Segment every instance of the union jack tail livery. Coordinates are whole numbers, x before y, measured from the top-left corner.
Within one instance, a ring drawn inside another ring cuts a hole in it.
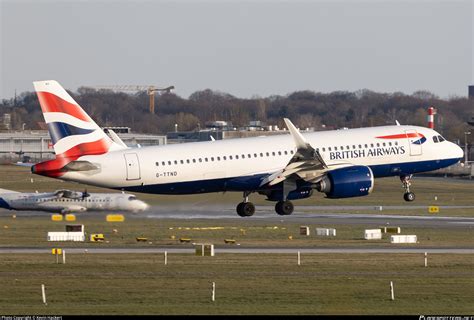
[[[31,169],[38,173],[46,171],[51,175],[56,176],[61,175],[57,172],[67,164],[78,159],[79,157],[87,155],[100,155],[108,152],[125,148],[112,141],[104,132],[88,115],[66,91],[57,81],[51,80],[46,81],[39,81],[33,83],[39,100],[45,121],[48,127],[56,157],[56,159],[38,164]]]

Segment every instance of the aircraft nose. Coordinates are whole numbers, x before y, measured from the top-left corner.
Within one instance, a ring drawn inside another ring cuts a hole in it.
[[[462,159],[464,157],[464,153],[463,149],[459,146],[453,143],[453,147],[454,151],[453,150],[454,156],[454,157],[458,159]]]
[[[150,206],[148,204],[144,202],[142,202],[141,205],[141,210],[143,211],[148,210]]]

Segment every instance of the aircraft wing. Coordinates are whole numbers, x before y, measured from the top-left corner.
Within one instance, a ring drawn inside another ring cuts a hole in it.
[[[341,167],[351,166],[352,164],[346,162],[326,164],[317,150],[310,145],[296,127],[292,123],[288,118],[283,118],[294,140],[297,149],[294,155],[285,168],[270,175],[263,179],[260,186],[269,185],[267,186],[272,186],[288,179],[296,180],[301,179],[307,182],[315,183],[322,179],[326,172]]]
[[[82,197],[82,193],[65,189],[61,189],[54,192],[54,195],[58,198],[62,198],[77,199]]]

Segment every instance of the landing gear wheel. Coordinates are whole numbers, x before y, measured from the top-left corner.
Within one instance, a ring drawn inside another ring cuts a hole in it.
[[[238,204],[237,208],[237,212],[239,216],[243,217],[252,216],[255,212],[255,206],[250,202],[242,202]]]
[[[412,192],[408,192],[404,194],[404,200],[408,202],[414,201],[415,199],[415,194]]]
[[[402,183],[403,187],[405,191],[404,196],[404,200],[408,202],[414,201],[415,199],[415,195],[414,193],[410,191],[411,182],[412,175],[410,174],[411,175],[406,175],[400,176],[400,179]]]
[[[280,201],[276,203],[275,207],[275,211],[280,215],[290,215],[293,213],[294,207],[292,203],[293,202],[286,200],[288,201]]]

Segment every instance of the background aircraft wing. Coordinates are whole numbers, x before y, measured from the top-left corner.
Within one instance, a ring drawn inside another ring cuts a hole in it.
[[[86,190],[83,192],[74,191],[65,189],[60,189],[62,190],[58,190],[53,193],[57,198],[61,198],[78,199],[82,199],[86,197],[89,197],[90,195]]]

